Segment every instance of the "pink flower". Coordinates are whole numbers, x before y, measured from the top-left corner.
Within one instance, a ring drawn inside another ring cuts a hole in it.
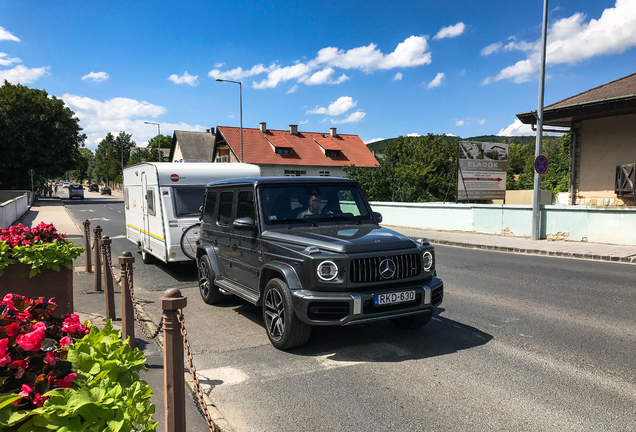
[[[77,374],[75,373],[70,373],[63,379],[58,379],[56,382],[57,387],[62,388],[71,388],[73,382],[77,376]]]
[[[67,336],[65,336],[60,339],[60,346],[67,346],[71,344],[72,343],[70,338]]]
[[[16,341],[21,348],[26,351],[38,351],[41,347],[41,343],[45,338],[44,332],[37,330],[29,333],[23,334],[17,336]]]
[[[56,364],[57,360],[53,353],[49,351],[45,354],[44,361],[45,363],[50,365],[53,366]]]
[[[3,367],[7,365],[7,364],[11,362],[11,358],[7,352],[8,348],[9,341],[8,337],[0,340],[0,367]]]
[[[9,310],[17,310],[13,302],[13,294],[8,294],[4,296],[3,301],[8,307]]]
[[[9,368],[11,369],[15,369],[15,376],[17,379],[21,379],[29,365],[28,364],[25,360],[15,360],[9,364]]]
[[[18,333],[19,329],[19,326],[17,322],[13,322],[7,326],[6,327],[5,331],[6,331],[7,336],[14,336]]]
[[[44,332],[46,329],[46,324],[43,322],[39,321],[32,324],[31,325],[31,330],[34,331],[39,331]]]
[[[37,393],[34,398],[33,402],[38,408],[43,406],[46,401],[50,397],[46,396],[42,396],[41,394]]]
[[[19,394],[19,395],[24,396],[29,396],[30,393],[33,392],[33,389],[27,385],[25,384],[22,385],[22,390]]]

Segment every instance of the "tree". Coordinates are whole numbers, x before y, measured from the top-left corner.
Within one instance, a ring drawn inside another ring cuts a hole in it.
[[[120,160],[117,168],[118,172],[122,172],[124,167],[125,167],[130,159],[131,153],[132,148],[136,147],[136,144],[134,140],[132,140],[132,135],[121,131],[115,139],[115,152],[120,155]],[[123,167],[122,164],[122,158],[123,160]]]
[[[79,181],[92,178],[92,173],[94,166],[94,155],[92,151],[86,148],[79,148],[79,156],[77,160],[75,169],[69,172],[70,177]]]
[[[107,182],[115,178],[118,174],[118,168],[120,165],[119,158],[116,152],[115,145],[115,138],[110,131],[100,143],[95,153],[95,162],[93,172],[93,177],[96,178],[103,177]]]
[[[151,150],[155,153],[155,157],[154,161],[157,161],[158,151],[157,153],[158,141],[161,145],[160,149],[170,149],[172,144],[172,137],[169,135],[160,135],[160,139],[156,136],[149,140],[148,144],[147,149]],[[163,162],[163,157],[162,160]]]
[[[414,137],[397,137],[387,144],[385,157],[379,160],[379,168],[367,168],[351,166],[343,168],[349,177],[360,182],[365,192],[370,200],[405,202],[424,202],[450,200],[454,200],[455,192],[455,179],[454,175],[456,152],[456,140],[450,140],[444,136],[430,134],[426,136]]]
[[[2,155],[2,169],[0,169],[0,189],[30,189],[30,178],[27,174],[29,169],[34,169],[38,183],[44,180],[62,176],[65,172],[74,168],[79,156],[78,149],[83,146],[86,138],[73,111],[66,107],[63,101],[42,90],[33,89],[20,85],[12,85],[5,80],[0,89],[0,151]]]

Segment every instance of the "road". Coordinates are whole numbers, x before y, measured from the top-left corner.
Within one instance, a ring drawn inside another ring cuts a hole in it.
[[[634,320],[636,267],[622,264],[502,253],[437,246],[437,269],[445,284],[445,301],[429,325],[417,331],[400,331],[386,321],[344,328],[315,328],[308,346],[286,353],[272,348],[264,332],[260,309],[232,296],[221,306],[206,306],[197,294],[195,266],[143,265],[136,253],[135,276],[136,293],[156,323],[159,319],[158,298],[167,287],[179,287],[189,300],[184,312],[197,367],[209,396],[237,432],[274,430],[279,431],[457,431],[461,430],[572,431],[636,431],[636,328]],[[66,203],[73,216],[103,225],[104,233],[115,237],[123,234],[123,204],[116,198],[93,198],[89,192],[86,200]],[[113,253],[134,249],[132,243],[116,237]]]

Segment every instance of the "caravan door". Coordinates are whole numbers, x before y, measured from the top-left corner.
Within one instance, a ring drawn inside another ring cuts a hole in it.
[[[148,208],[149,206],[148,197],[147,176],[145,171],[141,171],[142,194],[143,198],[142,203],[142,217],[143,219],[141,236],[142,240],[142,256],[144,255],[143,251],[150,249],[150,222],[148,216]],[[152,205],[152,196],[150,199]]]

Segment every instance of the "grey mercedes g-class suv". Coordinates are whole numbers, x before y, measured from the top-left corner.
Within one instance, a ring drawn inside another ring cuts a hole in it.
[[[443,298],[443,282],[436,276],[434,248],[424,239],[412,240],[392,230],[379,226],[381,215],[373,212],[358,183],[350,179],[338,178],[285,177],[234,179],[210,183],[206,188],[201,217],[201,228],[196,253],[200,294],[207,304],[219,303],[230,293],[261,307],[267,335],[275,347],[284,350],[304,345],[309,339],[312,326],[343,325],[388,319],[400,328],[418,328],[428,323]]]

